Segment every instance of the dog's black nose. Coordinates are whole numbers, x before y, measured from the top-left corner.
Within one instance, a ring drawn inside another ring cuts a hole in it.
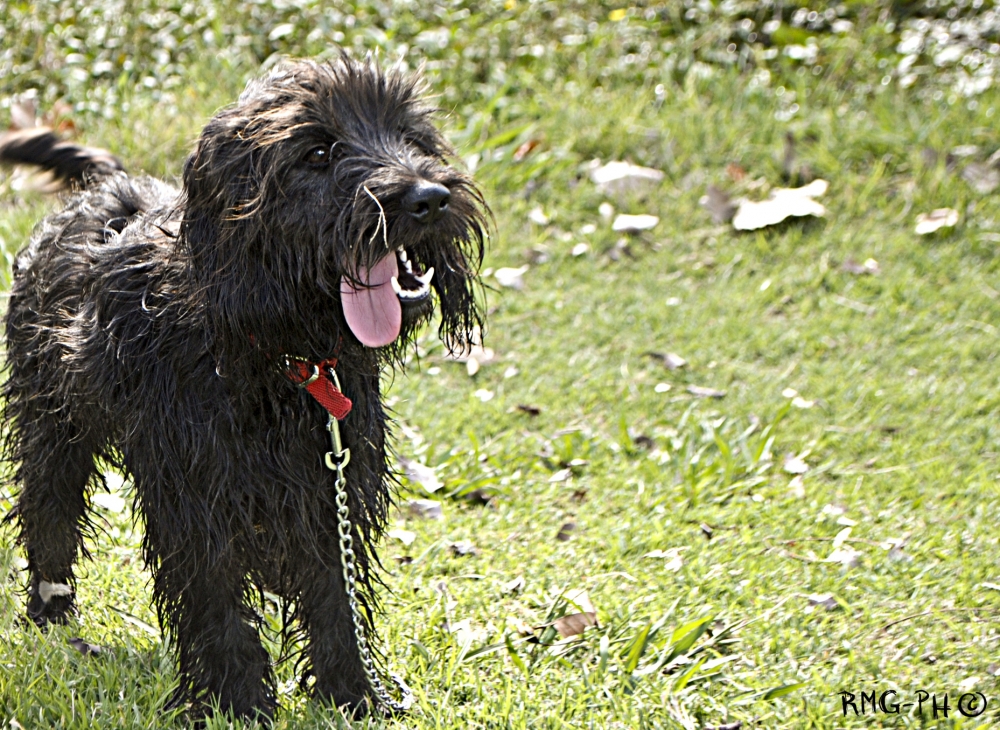
[[[417,220],[423,223],[431,223],[438,219],[448,208],[450,200],[450,191],[446,186],[428,181],[421,181],[413,186],[403,199],[403,209]]]

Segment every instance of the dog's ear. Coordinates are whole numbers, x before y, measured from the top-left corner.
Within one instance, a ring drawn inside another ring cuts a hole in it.
[[[185,163],[183,175],[184,200],[183,235],[195,259],[219,255],[229,257],[227,242],[232,236],[245,237],[247,231],[241,231],[240,222],[248,219],[259,201],[261,183],[260,176],[261,152],[245,132],[245,117],[231,110],[214,117],[203,130],[195,150]]]

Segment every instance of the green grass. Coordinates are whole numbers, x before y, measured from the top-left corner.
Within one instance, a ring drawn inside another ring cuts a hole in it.
[[[953,99],[946,68],[907,88],[881,83],[899,38],[873,3],[850,5],[851,33],[818,35],[820,71],[780,57],[769,64],[771,82],[718,61],[734,25],[681,23],[677,3],[652,20],[635,10],[623,22],[608,19],[614,5],[522,3],[464,14],[462,3],[432,11],[371,3],[353,31],[312,5],[300,12],[232,2],[212,5],[214,16],[163,7],[160,19],[124,14],[122,38],[134,65],[104,76],[81,76],[46,54],[45,28],[85,39],[101,23],[79,9],[75,24],[30,6],[12,5],[6,34],[21,71],[0,82],[5,95],[36,88],[43,110],[64,96],[82,140],[112,148],[135,170],[176,177],[191,140],[215,109],[231,100],[271,53],[321,54],[339,31],[348,47],[381,47],[388,57],[409,45],[411,66],[420,59],[447,115],[444,124],[484,186],[498,222],[485,267],[530,265],[520,292],[490,283],[488,344],[497,354],[473,378],[426,332],[406,373],[386,383],[398,420],[396,451],[436,468],[445,486],[431,496],[409,482],[400,497],[441,499],[445,519],[426,521],[401,510],[390,527],[416,533],[412,546],[390,538],[382,551],[390,589],[379,624],[388,661],[415,688],[417,708],[391,728],[691,728],[736,722],[763,728],[986,727],[998,718],[998,478],[1000,210],[995,196],[979,194],[944,163],[945,153],[960,145],[978,145],[983,160],[1000,145],[995,117],[1000,91]],[[7,576],[0,598],[0,721],[35,727],[163,727],[174,666],[158,635],[130,515],[98,509],[108,524],[81,570],[79,622],[43,635],[21,626],[20,561],[10,530],[0,533],[0,561]],[[826,217],[743,234],[716,224],[698,201],[709,185],[753,196],[781,185],[785,135],[796,137],[797,163],[830,182]],[[914,712],[841,717],[839,693],[890,689],[910,703],[920,690],[952,696],[948,721]],[[630,160],[666,171],[664,183],[644,195],[606,200],[586,178],[586,164],[594,158]],[[0,237],[8,260],[53,201],[1,188]],[[334,712],[294,692],[294,665],[278,667],[284,689],[277,727],[338,727]],[[560,642],[540,627],[575,609],[563,597],[586,588],[601,622],[576,641]],[[618,211],[659,215],[661,223],[622,252],[597,207],[608,200]],[[928,238],[914,235],[915,215],[941,206],[961,211],[958,227]],[[985,693],[988,714],[964,722],[954,706],[963,690]],[[164,64],[154,59],[153,27],[174,28],[181,40]],[[826,562],[838,538],[859,553],[855,565]],[[668,371],[649,352],[677,352],[690,362],[685,369]],[[106,649],[100,657],[83,657],[67,643],[75,635]],[[877,275],[848,274],[842,263],[877,259]],[[810,467],[799,481],[783,469],[784,460],[799,454]],[[696,399],[690,384],[724,390],[722,399]],[[487,507],[464,498],[474,488],[496,496]],[[243,32],[251,40],[231,52],[223,41]],[[113,92],[125,115],[95,103]],[[513,152],[530,139],[540,144],[520,162]],[[527,217],[539,205],[551,221],[542,227]],[[451,544],[472,542],[475,555],[456,556]],[[813,594],[831,594],[830,608],[810,603]],[[282,35],[274,29],[293,20],[304,28]],[[747,173],[741,183],[725,170],[732,162]],[[555,536],[570,521],[577,526],[564,542]],[[793,406],[789,387],[814,406]],[[444,47],[425,33],[446,28]],[[587,36],[579,46],[562,42],[573,33]],[[712,75],[690,71],[696,60]]]

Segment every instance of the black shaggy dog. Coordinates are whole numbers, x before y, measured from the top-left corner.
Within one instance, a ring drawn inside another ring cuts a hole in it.
[[[390,498],[386,439],[388,419],[380,397],[380,372],[396,363],[439,301],[442,337],[450,348],[463,348],[482,319],[475,285],[491,214],[471,179],[452,165],[453,152],[436,128],[416,78],[343,57],[331,63],[292,62],[249,84],[239,100],[209,121],[184,169],[181,190],[154,179],[129,177],[110,154],[60,141],[46,129],[0,136],[0,163],[34,163],[75,184],[64,209],[43,221],[17,260],[7,318],[6,457],[13,463],[19,491],[13,517],[28,558],[27,613],[36,623],[63,622],[74,609],[74,563],[92,526],[87,497],[98,484],[95,456],[120,464],[135,483],[135,511],[145,527],[144,552],[160,622],[176,646],[180,679],[174,704],[188,703],[200,714],[213,701],[238,716],[273,715],[277,698],[270,658],[260,642],[259,609],[264,589],[283,596],[304,642],[304,674],[318,696],[355,709],[391,709],[366,652],[378,580],[374,545],[384,529]],[[331,413],[341,419],[343,454],[331,442]],[[338,514],[338,465],[347,481]]]

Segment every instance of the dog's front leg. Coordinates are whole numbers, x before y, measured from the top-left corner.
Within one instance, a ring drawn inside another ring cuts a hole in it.
[[[320,566],[313,563],[313,568],[302,576],[299,599],[299,619],[308,638],[307,653],[310,666],[308,671],[315,679],[313,690],[317,696],[357,714],[365,712],[368,686],[358,649],[357,639],[338,557],[337,563]]]
[[[154,570],[154,592],[162,624],[169,628],[178,652],[179,684],[172,705],[192,703],[195,714],[202,714],[210,703],[217,702],[222,710],[240,718],[271,717],[276,705],[274,682],[269,655],[260,642],[256,613],[246,604],[247,578],[231,543],[218,555],[206,554],[206,546],[213,544],[205,535],[172,534],[154,548],[160,555],[159,564]],[[160,516],[157,527],[178,524]]]

